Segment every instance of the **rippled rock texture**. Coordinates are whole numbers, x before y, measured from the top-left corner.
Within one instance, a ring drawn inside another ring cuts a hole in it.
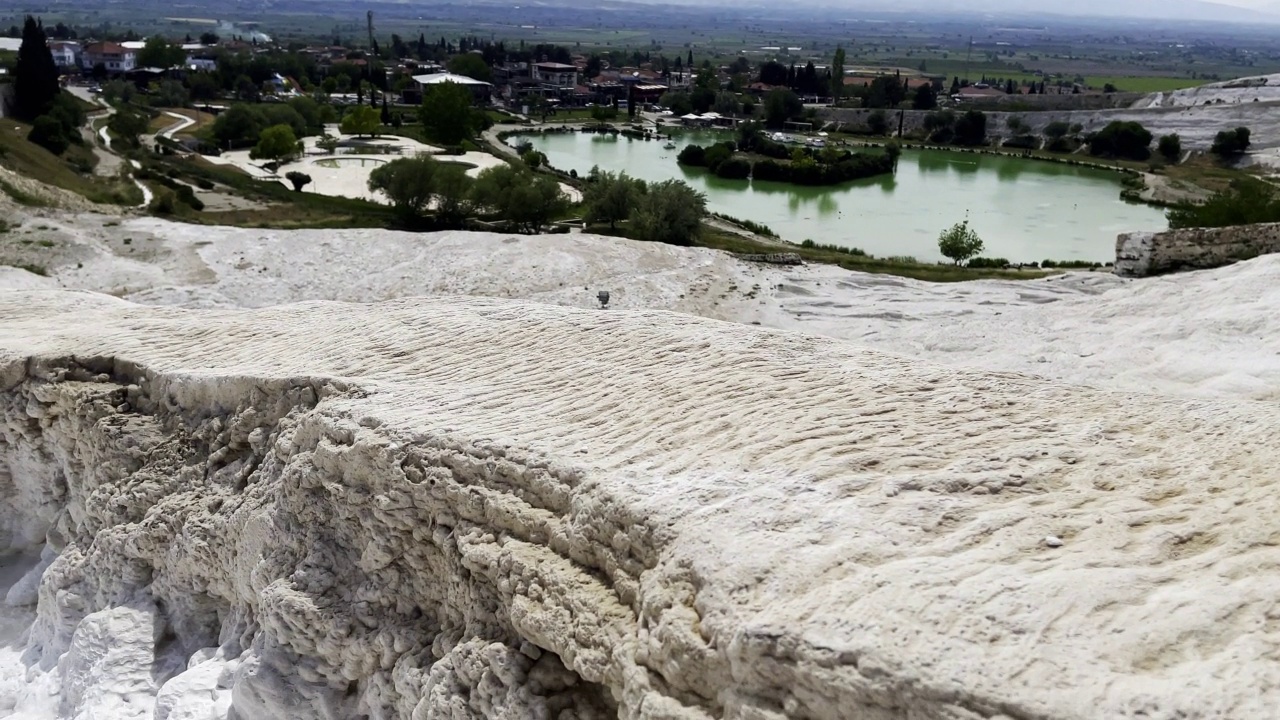
[[[955,370],[812,338],[657,312],[590,311],[480,299],[407,300],[370,305],[314,303],[249,312],[146,308],[90,294],[35,292],[0,294],[0,545],[27,560],[25,577],[12,581],[6,603],[35,613],[4,673],[24,682],[0,688],[0,710],[78,718],[751,718],[1267,718],[1280,701],[1280,528],[1272,436],[1280,413],[1272,403],[1190,402],[1061,386],[1022,376]]]

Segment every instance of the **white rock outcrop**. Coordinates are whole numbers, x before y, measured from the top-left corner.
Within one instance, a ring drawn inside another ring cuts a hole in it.
[[[1078,719],[1271,718],[1280,702],[1280,531],[1273,442],[1280,406],[1271,403],[1173,399],[1066,386],[1018,375],[948,368],[821,339],[654,311],[593,311],[506,301],[451,298],[361,304],[309,303],[262,310],[154,309],[84,292],[0,292],[0,546],[24,556],[24,574],[40,576],[33,623],[14,655],[0,654],[0,677],[25,677],[17,690],[0,679],[0,705],[23,717],[290,718],[641,718]]]

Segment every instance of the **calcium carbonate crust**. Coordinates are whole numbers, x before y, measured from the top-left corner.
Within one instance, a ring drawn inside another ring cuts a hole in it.
[[[657,312],[604,312],[461,298],[355,305],[315,303],[254,311],[195,311],[141,307],[99,296],[61,292],[0,294],[0,542],[44,556],[7,600],[38,606],[22,660],[29,679],[55,678],[63,717],[258,718],[911,718],[1267,718],[1280,701],[1280,535],[1271,437],[1280,414],[1272,404],[1177,401],[1053,385],[1021,376],[952,370],[812,338]]]

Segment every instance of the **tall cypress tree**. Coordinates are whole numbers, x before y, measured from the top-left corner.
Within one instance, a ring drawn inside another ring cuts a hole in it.
[[[29,122],[49,111],[60,91],[57,68],[47,45],[47,38],[41,24],[32,16],[26,16],[15,72],[13,115],[20,120]]]

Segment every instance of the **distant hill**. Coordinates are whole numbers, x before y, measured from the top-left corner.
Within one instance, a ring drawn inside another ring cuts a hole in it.
[[[1128,18],[1161,21],[1280,24],[1280,2],[1273,2],[1253,9],[1203,0],[1077,0],[1069,3],[1015,0],[799,0],[794,5],[800,7],[839,9],[848,12],[958,14],[991,14],[1009,17],[1063,16],[1089,18]],[[686,0],[685,6],[756,8],[767,4],[759,1],[735,2],[729,0]]]

